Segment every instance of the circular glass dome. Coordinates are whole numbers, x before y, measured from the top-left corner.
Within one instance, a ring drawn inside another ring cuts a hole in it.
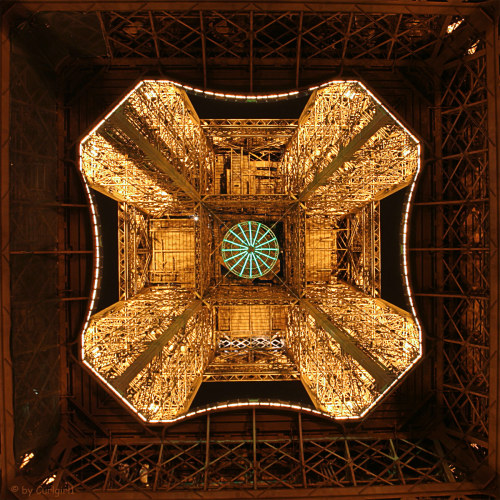
[[[251,279],[265,275],[273,268],[277,260],[279,253],[279,245],[275,235],[270,228],[260,222],[250,221],[246,221],[237,224],[228,230],[223,240],[221,249],[223,261],[230,271],[239,277]]]

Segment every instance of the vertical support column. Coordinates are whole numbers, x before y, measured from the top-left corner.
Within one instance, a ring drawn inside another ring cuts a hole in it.
[[[295,86],[297,90],[299,87],[300,73],[301,51],[302,36],[303,26],[303,11],[300,11],[299,26],[297,41],[296,62]]]
[[[164,443],[162,442],[160,446],[160,448],[157,462],[156,467],[154,472],[155,476],[154,475],[153,491],[157,491],[158,486],[160,479],[160,475],[162,467],[163,454],[164,448]]]
[[[249,16],[250,14],[249,27],[249,32],[250,52],[249,61],[250,83],[250,92],[253,93],[254,73],[254,61],[253,46],[254,38],[253,19],[254,21],[253,14],[253,10],[251,10]],[[242,179],[240,176],[240,185],[242,190]],[[240,168],[241,170],[241,163]]]
[[[1,283],[0,287],[1,307],[0,378],[1,395],[0,422],[2,439],[1,440],[1,498],[7,498],[7,488],[14,478],[16,471],[13,443],[14,437],[13,379],[10,349],[11,316],[10,295],[10,261],[9,257],[10,245],[9,204],[9,178],[10,158],[9,154],[10,98],[10,50],[9,25],[5,13],[0,20],[0,163],[1,167],[0,178],[0,210],[1,232]]]
[[[256,425],[256,412],[254,407],[252,410],[252,434],[253,456],[253,489],[257,489],[257,448]]]
[[[58,274],[57,287],[57,292],[60,298],[58,311],[59,315],[59,339],[60,361],[60,388],[61,394],[60,403],[62,426],[64,428],[68,413],[68,398],[64,396],[68,395],[67,376],[68,366],[67,363],[67,320],[68,316],[67,312],[71,308],[71,304],[63,300],[64,295],[67,288],[66,281],[66,265],[68,260],[71,259],[71,255],[67,254],[66,239],[67,221],[69,225],[72,222],[65,219],[70,217],[70,212],[59,206],[57,213],[57,248],[58,252],[57,259],[57,270]],[[65,195],[67,183],[67,176],[65,162],[65,132],[63,96],[61,91],[58,97],[57,122],[57,189],[58,203],[62,205],[65,201]]]
[[[429,308],[433,314],[432,325],[434,329],[433,335],[435,339],[436,371],[436,385],[438,405],[438,411],[442,419],[443,398],[444,352],[444,332],[443,297],[426,298],[434,307]],[[435,103],[433,121],[434,119],[434,151],[435,159],[433,163],[433,178],[435,185],[434,191],[430,193],[434,201],[442,201],[443,172],[442,147],[442,118],[441,113],[442,109],[440,79],[436,78],[434,95]],[[444,224],[443,220],[444,216],[443,212],[446,207],[440,202],[435,208],[436,212],[435,223],[430,225],[431,237],[430,247],[443,247]],[[426,286],[433,288],[434,283],[441,288],[444,282],[444,270],[443,265],[444,253],[440,251],[430,255],[430,259],[434,259],[436,278],[426,277]],[[427,272],[432,272],[429,264]]]
[[[211,414],[207,413],[206,424],[206,443],[205,454],[204,477],[204,490],[208,490],[209,477],[208,474],[210,459],[210,415]]]
[[[203,88],[206,89],[207,87],[207,72],[206,49],[206,36],[203,15],[203,11],[200,10],[200,29],[201,33],[202,51],[203,76]]]
[[[303,487],[307,489],[307,480],[305,464],[304,451],[303,434],[302,419],[302,415],[299,411],[298,415],[299,437],[299,444],[300,458],[301,468]]]
[[[488,26],[486,36],[488,122],[488,129],[489,193],[489,225],[490,267],[489,271],[490,289],[490,359],[489,390],[489,423],[488,464],[491,469],[496,472],[497,480],[497,489],[500,475],[500,400],[499,391],[500,365],[499,342],[499,298],[500,294],[499,271],[499,254],[500,240],[499,236],[500,202],[499,194],[500,176],[500,93],[499,89],[500,79],[500,47],[498,25],[500,13],[500,9],[497,4],[495,16]]]

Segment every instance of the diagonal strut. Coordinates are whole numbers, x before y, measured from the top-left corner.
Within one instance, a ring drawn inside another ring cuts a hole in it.
[[[345,351],[351,355],[375,380],[378,389],[381,393],[394,379],[394,377],[391,373],[384,365],[373,358],[357,345],[355,339],[344,330],[331,322],[327,315],[306,299],[301,298],[299,303],[314,319],[318,325],[322,327],[341,347]]]
[[[162,350],[169,341],[173,338],[175,334],[185,326],[191,317],[199,311],[202,305],[202,300],[196,299],[189,304],[182,314],[176,317],[164,332],[156,339],[151,342],[148,346],[127,368],[122,374],[114,379],[111,383],[119,392],[124,393],[131,382]]]
[[[120,110],[116,110],[108,120],[110,124],[117,127],[137,145],[155,165],[161,172],[167,174],[177,186],[187,195],[197,203],[201,202],[200,195],[196,190],[159,150],[150,143],[150,142],[134,124],[128,120],[125,114]]]
[[[340,149],[336,157],[332,159],[326,167],[315,175],[311,182],[306,186],[298,196],[298,201],[302,202],[307,200],[317,188],[327,183],[328,179],[346,162],[350,160],[353,156],[376,132],[390,121],[390,117],[383,108],[377,107],[376,111],[370,122],[355,136],[351,140],[348,144]]]

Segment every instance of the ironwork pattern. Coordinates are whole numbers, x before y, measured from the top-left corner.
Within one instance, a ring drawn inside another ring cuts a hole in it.
[[[298,372],[316,407],[338,418],[362,416],[380,396],[421,354],[419,329],[411,315],[372,299],[379,292],[380,266],[379,230],[374,200],[407,184],[418,168],[418,144],[359,82],[334,82],[313,93],[281,158],[252,160],[252,153],[267,135],[267,125],[274,134],[274,123],[245,120],[245,129],[260,129],[260,141],[247,142],[236,155],[233,145],[214,154],[184,91],[169,82],[144,81],[83,141],[82,151],[92,151],[93,157],[82,155],[82,169],[93,184],[102,175],[101,191],[128,193],[128,183],[146,200],[130,210],[137,200],[133,196],[122,205],[130,218],[120,225],[121,280],[139,295],[125,295],[125,302],[94,317],[84,333],[84,357],[95,370],[118,390],[145,420],[173,419],[187,409],[205,368],[219,380],[270,380],[295,378]],[[278,319],[269,307],[250,306],[248,321],[233,310],[231,320],[224,319],[225,308],[218,307],[215,314],[219,336],[270,335],[279,330],[286,341],[285,350],[213,349],[217,336],[210,321],[195,324],[188,305],[181,290],[192,287],[201,298],[201,277],[195,270],[203,260],[215,266],[215,286],[232,281],[220,271],[220,262],[237,277],[272,279],[289,290],[294,306],[289,312],[288,326],[273,327]],[[272,229],[263,222],[270,214],[256,212],[260,219],[241,222],[247,202],[254,211],[261,203],[256,181],[271,164],[278,180],[286,180],[287,195],[264,194],[262,203],[282,202],[274,207],[275,227],[282,219],[285,231],[285,283],[279,276],[279,245]],[[152,204],[146,195],[151,186],[138,186],[153,170],[161,173],[178,201],[192,212],[162,211],[156,189],[151,190],[156,210],[145,216],[139,211]],[[354,264],[344,276],[366,292],[354,290],[339,280],[337,268],[337,224],[344,216],[361,222],[350,226],[343,250]],[[132,142],[136,155],[145,159],[136,167],[143,173],[138,180],[130,176],[126,146]],[[108,157],[121,184],[109,187],[107,174],[100,174],[95,158],[106,164]],[[163,360],[163,349],[183,349],[194,354],[180,362]],[[94,137],[112,138],[104,152],[97,152]],[[304,307],[308,314],[302,319],[292,310]],[[356,238],[361,240],[362,257],[357,256]],[[237,224],[228,225],[224,218],[241,218]],[[185,338],[184,345],[174,343],[178,336]],[[116,160],[115,151],[122,155],[123,165]],[[341,201],[331,191],[345,193]],[[203,212],[204,236],[199,222]],[[161,395],[171,394],[172,404]],[[174,389],[176,383],[182,387],[178,395]],[[319,214],[318,206],[328,207]],[[188,384],[180,374],[190,377]],[[158,301],[155,292],[165,297]]]
[[[106,439],[93,446],[82,444],[70,449],[62,461],[65,473],[56,483],[56,487],[72,489],[76,491],[94,491],[122,492],[133,487],[137,494],[146,492],[154,498],[186,491],[205,490],[205,494],[238,488],[242,498],[250,498],[255,491],[280,490],[289,495],[293,488],[322,488],[331,498],[353,496],[368,500],[372,494],[366,489],[377,487],[381,494],[405,497],[409,486],[418,493],[413,497],[423,500],[431,495],[435,498],[469,499],[480,498],[481,490],[471,482],[463,481],[464,473],[450,464],[439,441],[434,439],[384,435],[376,437],[331,437],[317,434],[311,424],[319,424],[306,415],[295,411],[286,419],[289,432],[281,437],[269,437],[260,430],[265,415],[256,408],[247,409],[243,405],[239,411],[239,419],[233,414],[225,412],[198,416],[195,422],[198,438],[173,439],[175,432],[167,431],[166,439],[161,443],[151,439],[142,444],[124,443]],[[218,439],[220,422],[229,422],[242,435],[238,438]],[[139,479],[146,463],[148,469],[146,482]],[[461,492],[455,493],[458,486]]]

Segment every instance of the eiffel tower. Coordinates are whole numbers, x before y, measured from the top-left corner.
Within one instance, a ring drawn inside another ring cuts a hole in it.
[[[72,499],[289,498],[478,500],[500,498],[498,301],[499,221],[498,184],[500,75],[499,2],[495,0],[360,0],[248,2],[137,0],[7,0],[0,3],[0,165],[1,268],[0,419],[1,498],[13,500],[37,496]],[[386,280],[402,283],[401,302],[387,294]],[[390,200],[397,200],[402,210],[388,210]]]
[[[170,421],[186,413],[202,380],[301,380],[317,410],[337,418],[361,417],[421,355],[421,337],[416,317],[380,299],[380,223],[376,223],[380,199],[413,182],[420,164],[418,141],[358,82],[336,81],[314,91],[306,107],[290,138],[279,147],[277,143],[266,144],[274,125],[253,120],[234,126],[223,148],[216,144],[226,125],[212,123],[207,135],[184,90],[165,81],[143,81],[81,144],[81,168],[90,186],[120,201],[120,286],[123,300],[91,316],[82,337],[84,362],[148,422]],[[340,230],[347,215],[363,222]],[[281,246],[272,230],[281,223],[283,227]],[[262,187],[262,170],[274,172]],[[236,146],[245,140],[249,147]]]

